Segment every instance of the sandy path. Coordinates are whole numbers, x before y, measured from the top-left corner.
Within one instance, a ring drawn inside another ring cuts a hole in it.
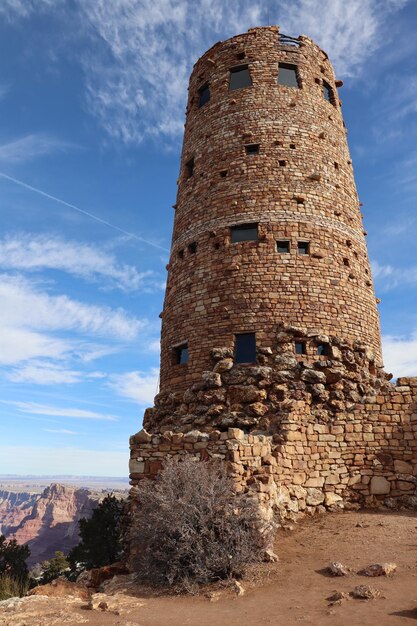
[[[137,597],[125,596],[120,616],[81,609],[75,602],[67,609],[74,619],[64,622],[71,625],[83,623],[93,626],[237,626],[263,624],[282,626],[297,624],[340,626],[380,626],[400,624],[417,624],[417,513],[363,513],[331,514],[306,520],[295,527],[293,532],[280,531],[277,537],[276,550],[281,562],[269,567],[270,579],[259,587],[243,582],[246,589],[246,595],[239,598],[225,591],[218,601],[212,603],[205,597],[150,597],[138,591]],[[354,574],[341,578],[328,577],[320,571],[331,561],[339,561],[356,571],[369,564],[381,562],[396,562],[399,571],[391,578],[368,578]],[[339,606],[329,607],[325,599],[335,591],[350,591],[358,584],[367,584],[380,590],[382,598],[369,601],[348,599]],[[0,625],[14,626],[25,621],[17,621],[18,615],[7,616],[0,614]],[[53,623],[46,615],[44,621],[39,621],[39,626],[48,626]],[[50,599],[48,603],[50,612],[57,599]],[[38,626],[38,621],[31,618],[30,626]],[[40,604],[37,609],[42,613]]]

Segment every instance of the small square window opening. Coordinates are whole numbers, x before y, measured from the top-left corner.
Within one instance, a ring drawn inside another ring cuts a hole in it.
[[[299,241],[297,245],[298,254],[303,255],[308,255],[310,246],[309,242],[305,241]]]
[[[191,158],[185,165],[185,175],[187,179],[191,178],[193,176],[194,172],[194,158]]]
[[[329,102],[333,104],[334,102],[333,91],[329,84],[327,82],[323,81],[323,94],[325,99]]]
[[[224,178],[225,177],[227,176],[227,170],[223,170],[221,171],[220,172],[220,177]]]
[[[290,241],[288,240],[281,240],[277,241],[277,252],[283,254],[291,253],[290,252]]]
[[[259,152],[259,144],[247,144],[249,145],[245,145],[245,148],[246,154],[258,154]]]
[[[237,52],[236,58],[240,60],[243,60],[244,59],[246,55],[245,56],[245,52],[239,52],[238,54]]]
[[[290,149],[295,149],[296,147],[296,145],[294,144],[290,144]]]
[[[284,63],[278,63],[278,78],[277,83],[283,85],[297,88],[299,87],[297,75],[297,66],[295,65]]]
[[[247,87],[252,86],[252,82],[250,74],[248,65],[244,65],[236,67],[230,69],[229,91],[231,91]]]
[[[200,88],[198,92],[199,96],[199,100],[198,101],[199,107],[203,107],[206,103],[210,101],[210,89],[208,83],[207,83]]]
[[[188,249],[189,253],[194,254],[196,253],[197,249],[197,243],[195,242],[193,242],[188,245]]]
[[[304,342],[295,342],[295,353],[298,355],[305,355],[306,353],[306,343]]]
[[[174,348],[174,355],[175,363],[179,365],[182,365],[187,363],[189,359],[188,345],[189,344],[185,343]]]
[[[328,356],[329,354],[329,345],[326,343],[319,343],[317,346],[317,355],[322,356]]]
[[[285,167],[286,165],[286,161],[284,160],[279,160],[279,166],[281,167]]]
[[[182,249],[178,251],[178,257],[181,259],[185,258],[184,257],[184,250]]]
[[[241,224],[231,227],[231,242],[236,243],[246,241],[258,241],[258,223],[252,223],[250,224]]]
[[[235,335],[235,363],[252,363],[256,362],[256,337],[255,333],[244,333]]]

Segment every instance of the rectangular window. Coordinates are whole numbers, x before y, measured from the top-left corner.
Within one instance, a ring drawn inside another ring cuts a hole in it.
[[[189,358],[188,348],[188,344],[184,343],[174,348],[174,360],[176,364],[182,365],[187,363]]]
[[[259,152],[259,144],[247,144],[249,145],[245,145],[245,148],[246,154],[258,154]]]
[[[185,165],[185,175],[187,179],[192,177],[194,172],[194,158],[191,158]]]
[[[297,66],[295,65],[284,63],[278,63],[278,78],[277,83],[283,85],[298,88],[299,86],[297,76]]]
[[[241,224],[231,227],[231,242],[236,243],[244,241],[258,241],[258,223],[252,223],[250,224]]]
[[[317,345],[317,355],[324,356],[328,356],[329,354],[329,345],[326,343],[321,343]]]
[[[295,353],[298,355],[305,355],[306,353],[306,346],[305,342],[295,342]]]
[[[309,253],[309,249],[310,245],[309,242],[305,241],[299,241],[297,245],[298,253],[298,254],[303,255],[308,255]]]
[[[195,254],[197,250],[197,243],[195,242],[193,242],[188,245],[188,250],[190,254]]]
[[[256,337],[255,333],[244,333],[235,335],[235,363],[252,363],[256,362]]]
[[[290,251],[290,241],[288,240],[281,240],[277,241],[277,252],[283,254],[289,253]]]
[[[327,82],[323,81],[323,94],[325,99],[329,102],[333,104],[334,103],[333,92],[332,88],[330,86]]]
[[[251,86],[252,84],[251,76],[250,75],[248,65],[244,65],[236,67],[230,69],[230,74],[229,91]]]
[[[199,89],[199,107],[201,107],[205,105],[210,99],[210,91],[209,86],[210,85],[206,84]]]

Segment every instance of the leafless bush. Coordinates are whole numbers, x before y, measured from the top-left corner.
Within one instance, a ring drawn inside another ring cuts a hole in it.
[[[259,561],[265,548],[271,543],[272,525],[265,522],[259,514],[258,503],[252,499],[234,494],[232,480],[227,474],[225,466],[219,463],[197,462],[189,457],[180,462],[169,460],[155,481],[145,481],[141,483],[139,496],[140,506],[132,527],[134,550],[137,554],[135,568],[141,577],[154,584],[169,585],[189,589],[194,583],[205,583],[233,576],[240,577],[248,564]]]

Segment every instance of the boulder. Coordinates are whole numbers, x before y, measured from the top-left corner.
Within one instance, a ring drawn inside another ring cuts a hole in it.
[[[391,576],[395,573],[397,569],[397,565],[394,563],[384,563],[380,564],[373,564],[368,566],[362,570],[357,573],[360,575],[372,577],[385,576]]]
[[[259,389],[254,385],[243,385],[239,386],[230,386],[229,393],[231,404],[250,403],[259,402],[266,399],[267,394],[264,389]]]
[[[144,429],[143,429],[134,435],[134,439],[136,443],[150,443],[152,439],[152,435],[149,433]]]
[[[325,494],[325,498],[324,502],[325,506],[329,507],[334,506],[339,506],[342,504],[343,500],[341,496],[335,493],[331,492],[326,492]]]
[[[360,585],[355,587],[351,593],[352,597],[359,599],[364,599],[368,600],[370,599],[374,599],[380,596],[379,590],[373,588],[366,585]]]

